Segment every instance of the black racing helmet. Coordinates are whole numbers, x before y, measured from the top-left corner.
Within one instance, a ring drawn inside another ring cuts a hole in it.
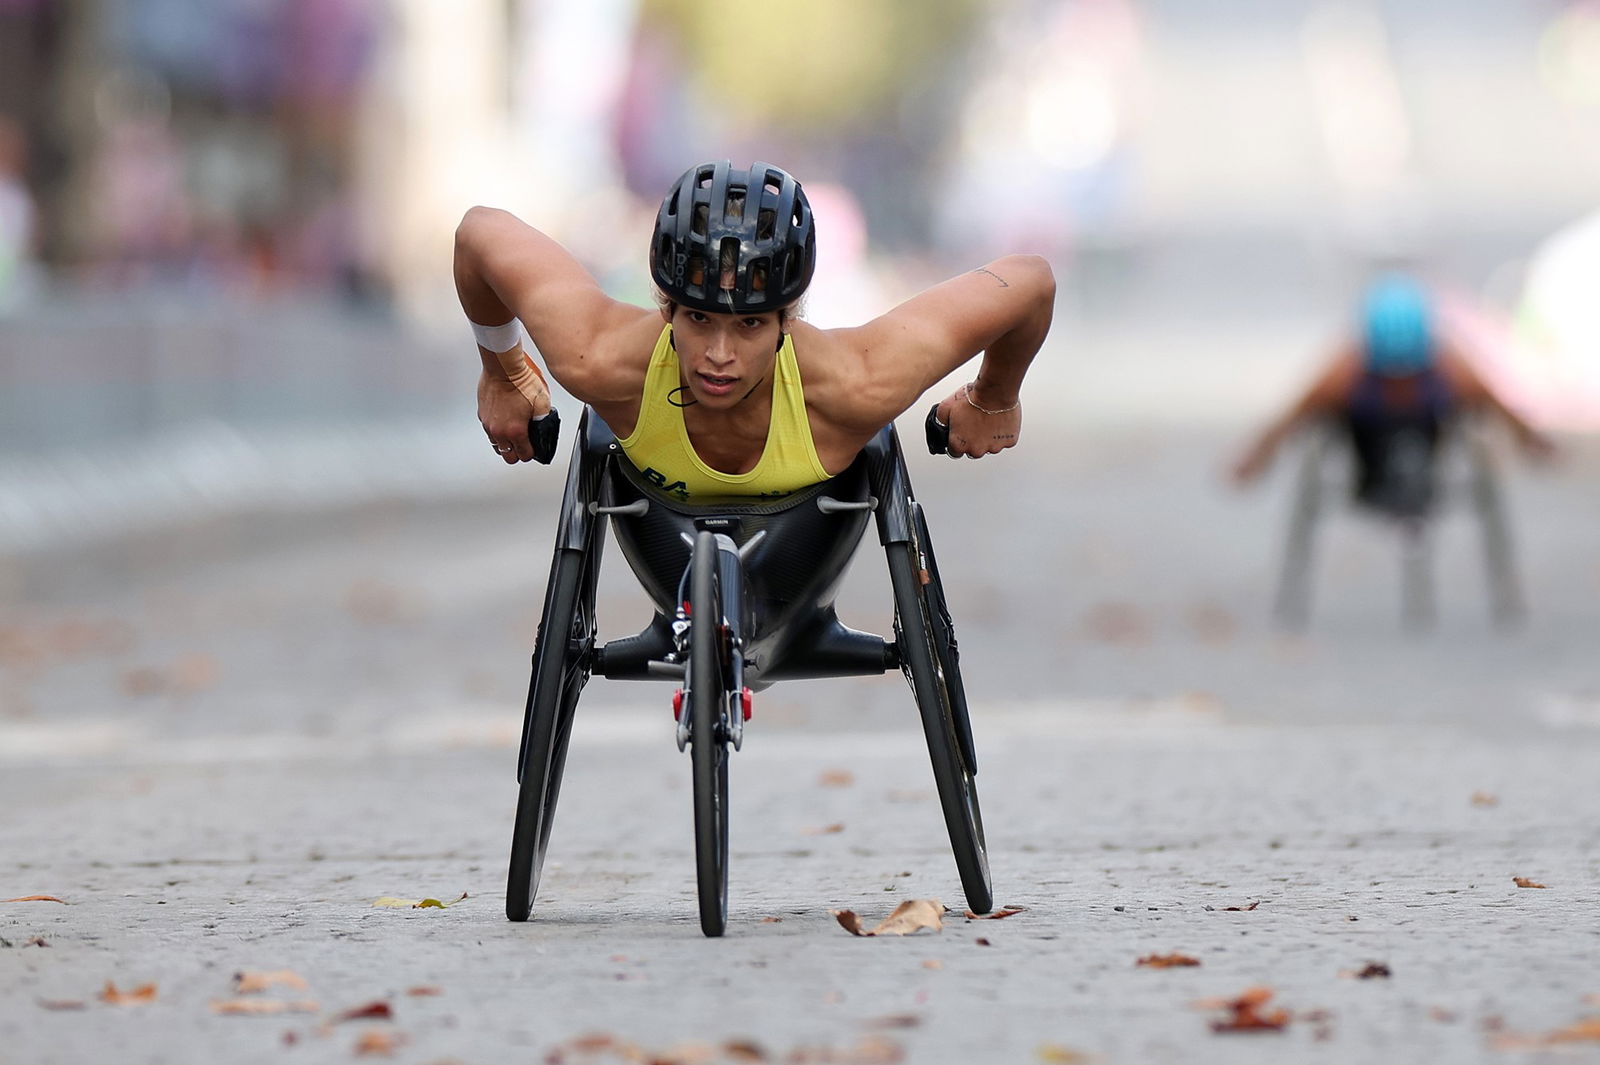
[[[707,312],[760,313],[782,308],[798,300],[809,286],[815,267],[815,238],[812,212],[799,182],[783,169],[758,161],[745,171],[724,160],[693,166],[675,183],[662,202],[653,236],[650,256],[652,279],[664,295],[677,304]],[[722,289],[721,281],[725,266],[734,270],[733,290]]]

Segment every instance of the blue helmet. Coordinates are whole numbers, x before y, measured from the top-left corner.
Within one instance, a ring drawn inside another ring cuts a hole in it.
[[[1368,370],[1383,376],[1404,376],[1420,372],[1431,364],[1433,353],[1431,314],[1427,294],[1417,282],[1401,274],[1387,274],[1374,281],[1366,292],[1363,308],[1363,324],[1365,363]]]

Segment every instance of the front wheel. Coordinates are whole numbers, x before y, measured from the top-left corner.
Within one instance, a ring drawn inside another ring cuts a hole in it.
[[[701,930],[709,938],[723,935],[726,924],[728,880],[728,737],[722,713],[728,704],[729,666],[725,656],[725,629],[719,584],[716,574],[718,549],[712,532],[699,532],[692,553],[689,604],[691,624],[689,669],[686,680],[693,776],[696,865]]]
[[[935,578],[915,542],[890,544],[888,560],[895,601],[895,629],[902,666],[916,698],[925,733],[940,803],[968,908],[979,913],[989,912],[993,905],[985,837],[975,780],[975,770],[967,753],[971,743],[963,743],[963,729],[952,701],[952,691],[961,693],[959,669],[952,650],[941,655],[927,583]]]
[[[589,657],[595,635],[595,575],[599,565],[593,548],[586,551],[558,550],[553,561],[544,610],[536,640],[533,671],[525,715],[524,738],[519,769],[520,784],[507,883],[506,910],[508,919],[517,922],[528,920],[548,847],[578,697],[590,676]]]

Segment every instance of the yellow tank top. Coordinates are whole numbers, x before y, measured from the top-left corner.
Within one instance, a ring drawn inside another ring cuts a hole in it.
[[[682,409],[668,401],[668,396],[682,384],[678,356],[671,342],[671,328],[666,326],[658,338],[644,384],[638,420],[632,432],[618,444],[648,482],[682,500],[693,501],[711,497],[746,496],[762,498],[779,497],[830,478],[816,452],[807,416],[801,379],[791,337],[786,334],[775,361],[771,416],[766,444],[758,462],[748,473],[736,474],[723,473],[705,464],[694,450],[685,425]]]

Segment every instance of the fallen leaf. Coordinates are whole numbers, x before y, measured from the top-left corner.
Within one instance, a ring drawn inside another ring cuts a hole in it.
[[[1127,603],[1105,602],[1094,605],[1085,616],[1084,627],[1089,637],[1099,642],[1125,646],[1141,646],[1149,643],[1152,635],[1152,627],[1146,614],[1137,607]]]
[[[239,994],[249,994],[264,991],[272,987],[279,986],[302,990],[307,989],[308,983],[296,973],[286,970],[275,971],[239,971],[234,976],[235,991]]]
[[[351,1020],[360,1019],[392,1019],[393,1013],[389,1002],[385,1000],[377,1000],[367,1004],[346,1010],[334,1016],[329,1023],[340,1023]]]
[[[844,823],[833,823],[822,826],[809,826],[801,829],[803,835],[812,835],[837,834],[843,832],[845,828]]]
[[[1452,1023],[1458,1018],[1455,1012],[1440,1006],[1432,1006],[1429,1011],[1430,1019],[1442,1023]]]
[[[1263,1013],[1262,1008],[1275,994],[1270,988],[1256,987],[1248,989],[1235,998],[1222,1003],[1222,1007],[1231,1012],[1229,1017],[1211,1022],[1212,1031],[1219,1033],[1278,1031],[1284,1029],[1290,1021],[1290,1013],[1282,1008]]]
[[[926,959],[921,964],[923,968],[930,970],[941,970],[943,967],[943,961],[936,959]]]
[[[1180,967],[1193,967],[1201,965],[1200,960],[1191,956],[1176,952],[1165,954],[1153,954],[1139,958],[1135,965],[1160,969]]]
[[[1528,1034],[1504,1033],[1496,1036],[1493,1042],[1494,1048],[1505,1050],[1530,1050],[1582,1042],[1600,1042],[1600,1018],[1586,1018],[1578,1022],[1545,1034]]]
[[[993,945],[989,939],[985,937],[979,937],[974,941],[976,946],[985,947],[989,947]]]
[[[437,899],[431,898],[423,899],[416,904],[417,908],[447,908],[467,899],[470,896],[464,891],[462,895],[448,902],[444,902]]]
[[[380,1029],[368,1029],[359,1036],[353,1048],[354,1053],[359,1056],[370,1055],[391,1055],[404,1041],[404,1037],[397,1033]]]
[[[1243,912],[1252,911],[1256,909],[1261,902],[1258,900],[1244,906],[1230,906],[1222,908],[1227,912]]]
[[[6,902],[18,902],[41,901],[59,903],[65,905],[64,901],[56,897],[48,895],[29,895],[3,900]]]
[[[1380,962],[1368,962],[1361,970],[1343,971],[1339,973],[1340,977],[1359,979],[1389,978],[1392,974],[1388,964]]]
[[[942,930],[942,914],[947,910],[938,899],[923,900],[918,899],[904,901],[886,918],[872,930],[865,930],[858,915],[852,910],[835,910],[830,912],[842,927],[855,936],[906,935],[927,928]]]
[[[321,1010],[319,1003],[312,1001],[294,1001],[257,998],[245,999],[215,1000],[210,1005],[212,1012],[224,1015],[262,1015],[286,1013],[315,1013]]]
[[[1482,807],[1492,807],[1498,805],[1499,801],[1498,797],[1494,794],[1481,791],[1474,791],[1470,797],[1470,801],[1472,805]]]
[[[1525,877],[1517,876],[1513,878],[1514,884],[1520,888],[1529,888],[1546,889],[1547,885]]]
[[[722,1048],[723,1054],[735,1062],[763,1062],[769,1060],[765,1050],[758,1044],[749,1040],[734,1040],[725,1043]]]
[[[841,788],[851,786],[854,782],[854,776],[852,772],[847,770],[834,769],[827,770],[820,774],[818,782],[821,787]]]
[[[440,996],[444,994],[442,988],[431,985],[419,985],[408,988],[405,993],[409,996],[414,997],[423,997]]]
[[[1549,1044],[1556,1044],[1578,1042],[1600,1042],[1600,1018],[1588,1018],[1551,1033],[1545,1038]]]
[[[50,947],[50,943],[41,936],[35,936],[28,939],[23,946],[34,946],[44,948]]]
[[[104,1002],[120,1005],[147,1004],[155,1001],[157,997],[157,985],[153,983],[139,985],[125,992],[118,989],[113,982],[108,981],[98,997]]]
[[[60,1000],[40,999],[37,1004],[46,1010],[58,1011],[81,1010],[87,1008],[87,1003],[82,1000]]]
[[[771,916],[763,917],[760,923],[781,923],[783,919],[781,917]]]
[[[427,898],[416,900],[387,896],[380,897],[373,902],[373,908],[448,908],[468,898],[469,894],[464,892],[461,896],[447,903],[435,898]]]
[[[922,1017],[914,1014],[893,1014],[864,1021],[866,1027],[888,1029],[901,1028],[910,1028],[918,1026],[922,1023]]]
[[[1036,1051],[1038,1060],[1049,1065],[1082,1065],[1092,1060],[1088,1055],[1074,1049],[1054,1044],[1047,1044],[1039,1045]]]
[[[997,920],[1007,918],[1026,911],[1027,907],[1010,905],[985,914],[979,914],[969,909],[965,911],[966,918],[970,920]]]

